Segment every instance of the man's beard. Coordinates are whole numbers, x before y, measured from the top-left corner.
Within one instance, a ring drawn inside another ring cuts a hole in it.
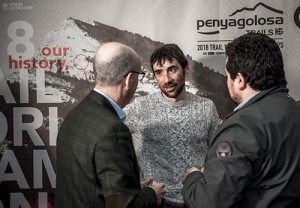
[[[174,95],[173,93],[171,94],[167,92],[162,88],[161,89],[162,93],[169,98],[176,98],[180,95],[183,90],[185,86],[185,84],[181,84],[183,85],[178,85],[178,87],[176,89]]]

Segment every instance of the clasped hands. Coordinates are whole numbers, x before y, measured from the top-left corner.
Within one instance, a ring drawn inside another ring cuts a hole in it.
[[[164,195],[166,191],[165,186],[165,184],[160,182],[155,181],[153,178],[151,178],[141,182],[141,188],[150,187],[155,191],[157,198],[157,205],[160,206],[163,199],[164,199]],[[184,183],[187,176],[191,173],[195,171],[201,171],[203,174],[204,170],[204,167],[203,167],[199,169],[195,167],[190,167],[192,168],[187,168],[184,174],[183,175],[182,183]]]
[[[157,198],[157,205],[160,206],[162,201],[164,197],[165,192],[166,192],[165,188],[165,184],[163,183],[158,182],[151,178],[141,182],[141,188],[150,187],[155,191]]]

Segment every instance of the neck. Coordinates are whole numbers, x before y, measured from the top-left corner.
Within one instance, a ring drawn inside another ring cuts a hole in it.
[[[122,109],[124,106],[122,100],[120,96],[120,88],[117,84],[117,86],[111,86],[107,87],[105,86],[101,86],[97,84],[95,87],[95,88],[109,96],[112,100],[114,100]]]
[[[247,88],[241,96],[241,102],[245,101],[246,100],[255,94],[257,91],[253,89],[248,86]]]

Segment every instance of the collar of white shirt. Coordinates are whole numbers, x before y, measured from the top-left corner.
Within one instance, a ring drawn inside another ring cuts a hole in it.
[[[252,95],[250,96],[237,106],[234,110],[235,111],[241,108],[252,98],[260,92],[261,91],[258,91],[256,92]]]
[[[117,113],[119,117],[122,121],[124,121],[126,117],[126,114],[125,113],[119,105],[110,97],[101,91],[95,88],[93,90],[98,93],[102,95],[106,98],[108,99],[108,100],[111,104]]]

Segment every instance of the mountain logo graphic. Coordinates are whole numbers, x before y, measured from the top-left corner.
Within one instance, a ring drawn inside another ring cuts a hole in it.
[[[271,11],[272,11],[279,14],[283,14],[283,11],[279,10],[278,10],[267,5],[261,2],[257,4],[252,8],[247,8],[245,7],[239,10],[237,10],[233,13],[230,15],[228,16],[233,16],[238,13],[244,11],[255,11],[258,6],[262,6],[270,10]]]
[[[282,16],[267,17],[267,18],[263,17],[259,17],[255,14],[253,18],[242,18],[236,19],[232,18],[224,19],[215,19],[201,20],[197,20],[197,30],[199,34],[210,35],[218,34],[220,33],[220,29],[223,30],[228,28],[229,27],[237,27],[238,29],[242,29],[246,26],[253,26],[258,25],[262,26],[269,25],[274,25],[283,24],[283,20]],[[245,11],[255,11],[259,6],[267,9],[277,14],[283,15],[283,11],[281,10],[276,9],[261,2],[260,2],[253,7],[254,8],[250,8],[244,7],[235,11],[231,14],[230,13],[229,17],[232,17],[239,13],[241,13]],[[199,31],[203,29],[204,28],[202,27],[211,28],[218,28],[217,30],[211,31]],[[300,24],[299,17],[298,18],[296,22],[296,15],[297,11],[296,10],[295,17],[295,22]]]

